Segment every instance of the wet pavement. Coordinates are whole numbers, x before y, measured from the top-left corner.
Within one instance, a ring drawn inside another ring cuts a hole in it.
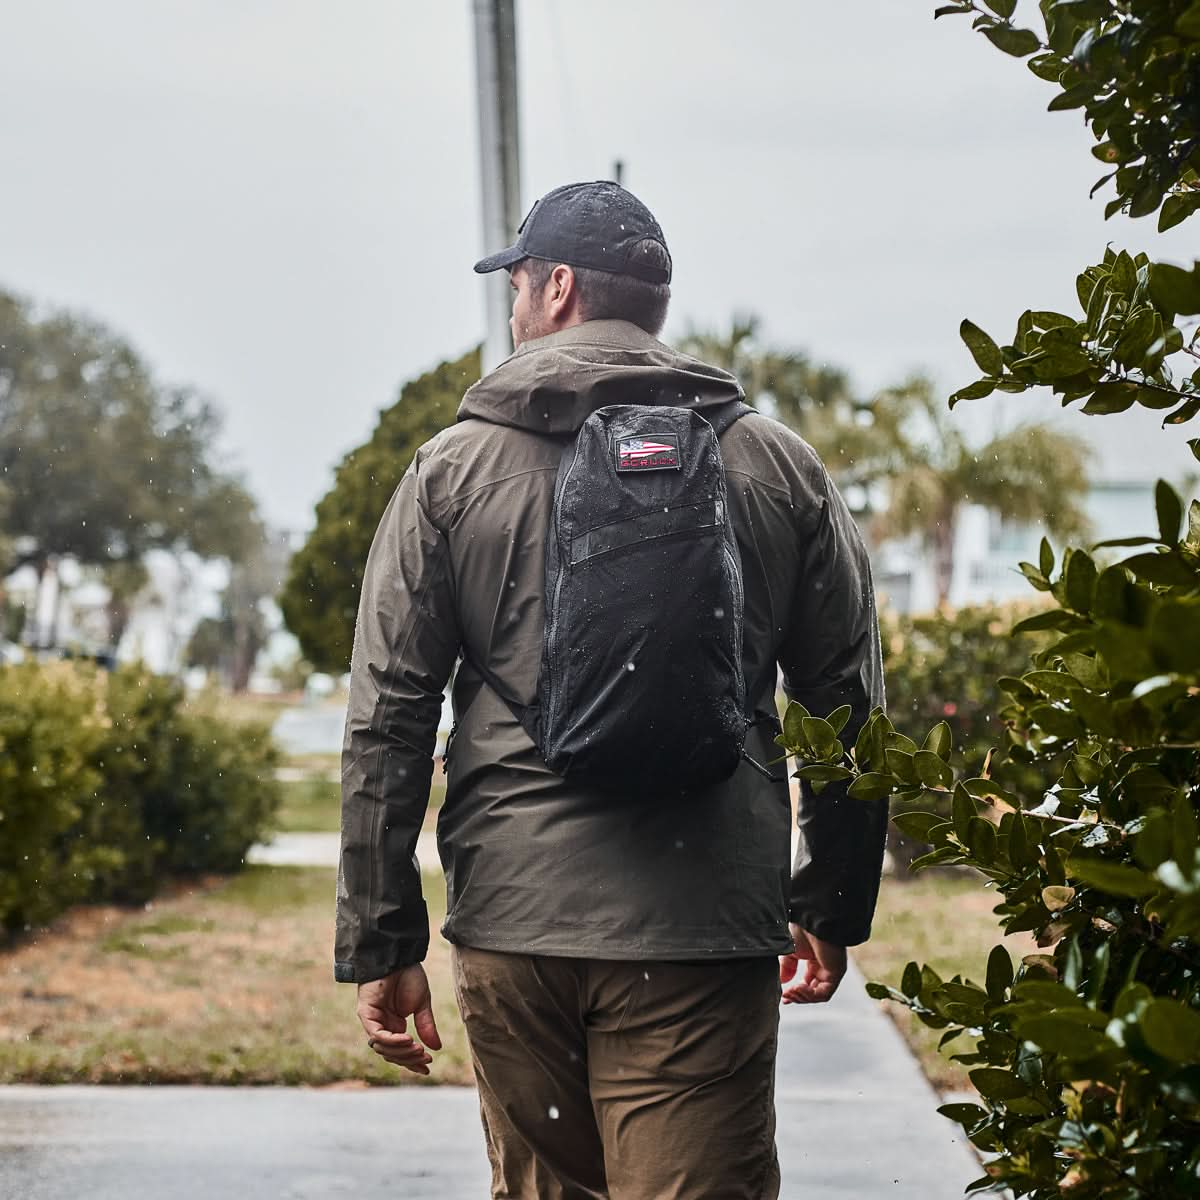
[[[417,1086],[362,1091],[274,1088],[172,1088],[0,1087],[0,1196],[5,1200],[202,1200],[229,1195],[250,1200],[296,1200],[345,1196],[363,1200],[482,1200],[488,1195],[488,1174],[474,1093],[470,1088]],[[783,1200],[956,1200],[981,1170],[957,1127],[936,1114],[937,1099],[891,1023],[862,990],[862,978],[854,971],[830,1005],[783,1008],[777,1079],[778,1141],[784,1179]]]

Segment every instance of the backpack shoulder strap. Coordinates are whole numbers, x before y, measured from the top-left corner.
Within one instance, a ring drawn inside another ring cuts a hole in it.
[[[702,414],[719,437],[724,433],[737,421],[744,416],[755,411],[750,405],[738,400],[734,400],[713,409],[708,413]]]

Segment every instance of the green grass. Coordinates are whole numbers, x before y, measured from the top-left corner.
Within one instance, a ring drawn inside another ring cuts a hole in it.
[[[992,947],[1003,941],[1015,961],[1037,949],[1027,934],[1005,938],[991,909],[1001,899],[994,889],[985,888],[982,877],[929,870],[905,882],[884,878],[870,941],[850,951],[866,978],[897,986],[907,962],[927,963],[945,979],[957,974],[981,984],[985,978],[987,957]],[[882,1001],[934,1086],[943,1091],[972,1089],[964,1067],[949,1060],[947,1054],[969,1051],[972,1042],[967,1035],[956,1040],[943,1055],[936,1046],[944,1031],[928,1028],[902,1006]]]
[[[469,1083],[469,1059],[450,980],[448,946],[435,934],[427,966],[444,1049],[436,1055],[430,1081],[389,1066],[368,1050],[355,1013],[355,988],[331,981],[335,871],[321,868],[251,867],[232,879],[216,879],[154,902],[151,913],[107,908],[76,908],[53,929],[0,956],[0,1082],[328,1084],[348,1080],[378,1084]],[[444,884],[439,874],[427,874],[423,882],[434,930],[444,917]]]
[[[276,828],[282,832],[337,832],[340,826],[341,784],[314,774],[306,779],[293,782],[284,782],[279,785],[283,793],[283,803],[276,819]],[[426,826],[432,828],[445,795],[445,779],[436,774],[431,785],[426,821]]]

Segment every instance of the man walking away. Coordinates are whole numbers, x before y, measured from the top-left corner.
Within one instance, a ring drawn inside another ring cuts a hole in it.
[[[671,260],[660,224],[629,191],[603,181],[557,188],[534,205],[512,246],[475,265],[511,274],[515,354],[467,391],[455,423],[420,449],[383,515],[367,562],[356,629],[345,745],[335,975],[359,986],[358,1013],[372,1048],[388,1062],[425,1075],[440,1044],[423,967],[430,934],[415,849],[426,808],[442,693],[452,673],[456,730],[446,754],[447,790],[438,825],[456,993],[471,1047],[495,1197],[645,1200],[777,1197],[773,1088],[779,1001],[801,1003],[829,1001],[846,969],[846,947],[867,940],[878,891],[887,803],[851,801],[837,785],[798,801],[799,851],[789,863],[790,798],[773,743],[776,681],[817,715],[849,704],[846,745],[884,696],[868,557],[843,501],[811,447],[782,424],[747,408],[735,378],[658,342],[670,294]],[[656,618],[668,611],[689,619],[689,592],[724,596],[685,652]],[[714,717],[689,749],[676,746],[679,706]],[[702,490],[695,503],[658,510],[642,501],[694,481]],[[628,521],[569,517],[610,501],[643,505]],[[588,749],[628,712],[649,713],[600,754]],[[697,570],[667,580],[658,566],[693,546]],[[622,753],[640,740],[658,752]],[[642,577],[619,563],[650,563]]]

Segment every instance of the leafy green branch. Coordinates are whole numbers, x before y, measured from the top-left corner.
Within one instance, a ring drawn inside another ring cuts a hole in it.
[[[1084,398],[1083,412],[1094,415],[1120,412],[1137,405],[1166,412],[1163,425],[1187,422],[1200,413],[1200,369],[1177,379],[1168,360],[1180,351],[1191,352],[1198,331],[1178,325],[1177,318],[1200,313],[1200,261],[1189,271],[1170,264],[1150,263],[1145,253],[1134,256],[1108,248],[1101,263],[1089,267],[1076,279],[1076,292],[1083,314],[1081,318],[1051,311],[1028,310],[1020,316],[1012,343],[1002,346],[969,320],[962,321],[960,335],[984,376],[950,396],[951,407],[961,400],[982,398],[997,390],[1016,393],[1048,385],[1065,406]]]
[[[1092,193],[1112,180],[1118,195],[1106,207],[1106,218],[1121,209],[1136,218],[1159,211],[1159,231],[1169,229],[1200,209],[1200,107],[1196,102],[1200,64],[1200,4],[1193,0],[1158,0],[1153,4],[1132,5],[1126,0],[1043,0],[1039,7],[1043,34],[1013,24],[1017,0],[957,0],[937,7],[935,16],[974,15],[973,27],[1004,53],[1028,60],[1029,71],[1060,89],[1048,106],[1049,111],[1081,110],[1096,142],[1091,154],[1114,169],[1097,181]]]
[[[940,1030],[943,1050],[967,1068],[980,1102],[942,1106],[989,1158],[987,1173],[968,1190],[1007,1189],[1019,1197],[1191,1197],[1200,1167],[1200,632],[1200,501],[1188,505],[1162,481],[1156,488],[1157,534],[1105,543],[1136,551],[1105,567],[1084,549],[1055,550],[1043,539],[1037,562],[1020,564],[1028,581],[1057,604],[1016,623],[1011,633],[1044,638],[1025,673],[996,681],[1009,700],[1001,710],[1004,740],[979,766],[954,767],[951,728],[940,721],[919,741],[898,730],[883,710],[874,710],[849,749],[840,738],[849,714],[845,707],[821,719],[797,704],[788,705],[779,744],[799,760],[797,775],[815,794],[837,784],[852,797],[904,801],[896,826],[930,848],[914,869],[953,866],[976,870],[996,892],[995,912],[1005,933],[1031,933],[1039,949],[1015,962],[1004,945],[992,948],[983,985],[958,976],[945,980],[927,965],[908,964],[898,986],[872,981],[870,994],[908,1007],[924,1025]],[[1003,785],[991,777],[994,762],[1005,759],[1056,767],[1037,790]]]

